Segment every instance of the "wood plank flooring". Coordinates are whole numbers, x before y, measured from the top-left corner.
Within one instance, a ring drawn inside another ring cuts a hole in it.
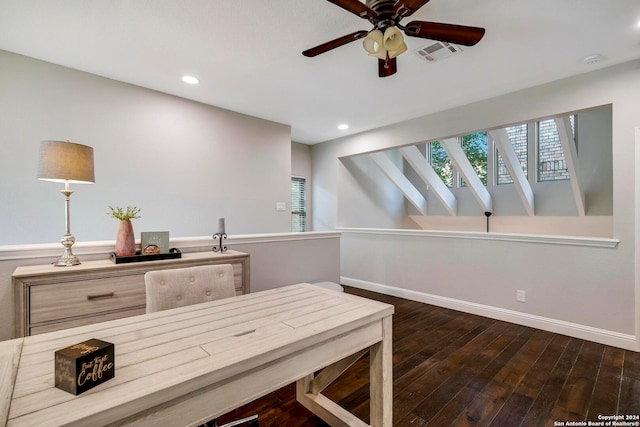
[[[598,417],[617,415],[631,418],[632,425],[640,425],[640,357],[639,353],[420,303],[347,287],[347,292],[393,304],[396,309],[393,320],[394,384],[394,426],[409,426],[544,426],[569,425],[573,422],[604,421]],[[217,419],[219,424],[257,413],[261,427],[327,426],[295,401],[295,384],[291,384]],[[365,356],[325,391],[326,395],[367,422],[369,396],[368,360]]]

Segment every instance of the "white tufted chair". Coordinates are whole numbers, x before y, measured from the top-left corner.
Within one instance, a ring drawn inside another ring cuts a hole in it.
[[[233,274],[233,266],[229,264],[218,264],[165,270],[149,271],[144,276],[146,291],[146,312],[149,313],[179,307],[215,300],[235,296],[235,286]]]

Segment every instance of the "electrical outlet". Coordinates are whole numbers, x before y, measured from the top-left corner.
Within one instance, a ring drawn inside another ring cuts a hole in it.
[[[286,203],[284,202],[276,202],[276,211],[281,212],[287,211],[286,210]]]
[[[526,302],[526,291],[524,290],[517,290],[516,296],[516,300],[519,302]]]

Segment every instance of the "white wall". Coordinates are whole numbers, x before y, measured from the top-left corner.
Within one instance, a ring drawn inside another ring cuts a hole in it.
[[[249,253],[251,265],[251,290],[254,292],[302,282],[323,281],[340,282],[340,233],[330,232],[306,232],[304,233],[275,234],[252,236],[238,236],[230,240],[230,248]]]
[[[406,211],[403,196],[397,189],[372,161],[366,156],[356,156],[343,158],[338,166],[339,185],[338,190],[338,200],[343,201],[338,206],[341,225],[347,226],[392,228],[397,226],[406,215]],[[386,206],[388,209],[379,209],[378,206]]]
[[[521,320],[532,317],[549,320],[550,324],[574,325],[574,331],[585,330],[592,332],[592,339],[620,336],[619,345],[640,350],[637,338],[640,322],[638,312],[640,290],[636,278],[637,210],[635,129],[640,123],[637,95],[640,91],[640,60],[475,103],[345,138],[313,146],[315,230],[328,230],[345,225],[342,213],[342,201],[365,196],[355,185],[343,181],[342,157],[486,129],[612,104],[613,221],[611,226],[613,238],[620,241],[615,248],[597,249],[550,243],[549,247],[523,239],[517,243],[497,244],[491,241],[452,237],[437,239],[419,236],[410,241],[373,234],[350,236],[343,235],[341,266],[344,278],[364,286],[382,285],[382,289],[406,290],[422,295],[493,307],[495,312],[510,310],[520,315]],[[364,227],[388,227],[375,224],[384,211],[371,202],[368,209],[362,211]],[[515,289],[527,289],[532,297],[523,305],[515,304]],[[403,228],[401,215],[392,228]],[[349,222],[348,227],[361,227]]]
[[[592,239],[578,240],[544,237],[532,243],[535,236],[522,236],[520,240],[502,237],[499,233],[458,233],[413,231],[341,229],[341,261],[342,283],[454,309],[526,325],[630,349],[638,349],[635,339],[635,299],[633,281],[628,281],[634,266],[611,270],[610,265],[619,265],[620,248],[616,248],[616,241]],[[515,301],[518,289],[526,292],[526,302]]]
[[[291,169],[292,176],[296,176],[303,177],[310,181],[311,177],[311,148],[309,145],[293,142],[292,141],[291,158]]]
[[[134,232],[167,230],[172,237],[208,235],[213,234],[217,217],[225,217],[228,234],[290,232],[290,212],[276,212],[276,202],[284,202],[290,207],[291,144],[289,127],[21,56],[0,51],[0,245],[58,242],[64,232],[64,206],[59,184],[36,180],[39,141],[48,139],[69,140],[94,147],[96,181],[95,185],[75,185],[71,203],[71,230],[78,242],[114,239],[118,222],[106,215],[108,205],[135,205],[142,209],[142,218],[134,221]]]

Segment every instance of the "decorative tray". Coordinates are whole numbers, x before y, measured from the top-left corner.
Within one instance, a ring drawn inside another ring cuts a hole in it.
[[[160,260],[173,259],[181,258],[182,253],[179,249],[175,248],[171,248],[168,253],[152,254],[146,255],[142,255],[140,251],[137,251],[136,255],[130,256],[116,256],[115,252],[111,252],[110,259],[116,264],[137,262],[148,261]]]

